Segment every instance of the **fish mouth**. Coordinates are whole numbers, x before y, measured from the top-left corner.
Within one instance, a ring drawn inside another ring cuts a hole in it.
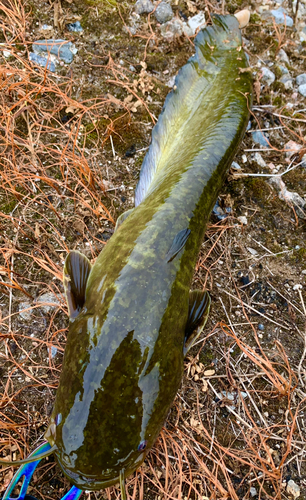
[[[120,483],[120,471],[114,470],[101,470],[101,474],[90,475],[82,473],[82,471],[76,470],[71,470],[62,464],[60,457],[56,454],[56,460],[64,474],[74,486],[78,487],[79,489],[93,491],[100,490]],[[134,473],[141,465],[145,459],[145,453],[141,453],[136,461],[135,461],[124,468],[124,476],[127,477]]]

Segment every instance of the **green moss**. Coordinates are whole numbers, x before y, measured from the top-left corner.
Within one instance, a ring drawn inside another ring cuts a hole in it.
[[[266,181],[260,178],[250,178],[245,181],[245,186],[247,191],[247,195],[255,202],[262,206],[266,206],[267,200],[271,192],[269,187]]]
[[[14,199],[12,200],[1,207],[1,211],[6,214],[10,214],[16,206],[17,205],[17,201],[18,200]]]
[[[278,91],[282,92],[282,93],[286,91],[286,89],[283,83],[279,81],[274,81],[271,86],[272,90],[276,92]]]
[[[282,76],[282,72],[280,68],[278,68],[280,67],[276,65],[273,70],[277,79],[281,78]]]
[[[281,95],[277,95],[279,96],[274,97],[272,101],[273,105],[279,107],[283,106],[285,103]]]
[[[250,17],[250,21],[249,24],[260,24],[261,22],[261,17],[256,13],[251,13]]]

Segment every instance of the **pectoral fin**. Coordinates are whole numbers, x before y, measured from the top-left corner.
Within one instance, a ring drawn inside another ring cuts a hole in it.
[[[85,291],[87,282],[92,266],[86,256],[77,251],[71,251],[66,258],[64,267],[63,278],[69,313],[70,318],[75,318],[81,310],[85,302]]]
[[[171,247],[166,256],[166,262],[171,262],[176,256],[186,243],[189,237],[191,230],[187,228],[178,232],[176,236],[175,236]]]
[[[196,290],[190,292],[189,301],[189,314],[185,332],[185,342],[184,353],[186,354],[193,345],[201,333],[206,323],[208,316],[210,308],[211,303],[211,299],[209,293],[205,291]],[[200,325],[201,327],[199,330],[195,331]]]

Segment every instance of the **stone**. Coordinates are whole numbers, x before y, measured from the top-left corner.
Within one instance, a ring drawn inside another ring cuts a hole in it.
[[[34,63],[35,63],[40,66],[46,68],[52,72],[56,72],[56,68],[54,62],[48,58],[40,55],[33,52],[30,52],[29,55],[29,60]]]
[[[278,195],[280,199],[285,201],[290,205],[294,204],[296,214],[303,219],[305,218],[305,214],[304,209],[306,202],[298,193],[294,192],[288,190],[284,182],[280,176],[275,176],[270,178],[268,182],[273,185],[279,190]]]
[[[299,37],[301,42],[306,41],[306,25],[299,33]]]
[[[51,346],[51,358],[54,358],[56,356],[57,352],[57,348],[55,346]]]
[[[302,146],[294,141],[290,140],[285,144],[284,148],[286,152],[286,153],[285,157],[290,159],[292,155],[297,154],[295,153],[299,152],[302,147]]]
[[[304,74],[299,75],[296,77],[296,81],[297,85],[302,85],[306,84],[306,73],[302,73]]]
[[[260,153],[256,152],[254,155],[254,159],[260,167],[266,167],[266,163],[264,159],[263,158]]]
[[[248,224],[248,221],[246,216],[238,216],[237,219],[241,224],[246,225]]]
[[[289,74],[286,74],[282,76],[279,81],[284,85],[285,89],[292,89],[293,87],[293,80]]]
[[[155,16],[157,21],[161,24],[163,24],[172,19],[174,15],[173,11],[171,7],[168,3],[162,1],[157,7],[154,14]]]
[[[53,293],[49,292],[47,292],[37,298],[36,303],[46,303],[41,306],[41,308],[45,313],[49,313],[56,308],[59,303],[60,303],[58,299]]]
[[[146,14],[150,13],[154,10],[154,6],[152,2],[149,0],[138,0],[135,5],[134,10],[137,14],[141,15],[142,14]]]
[[[287,14],[285,9],[281,7],[279,7],[279,8],[275,10],[271,10],[271,13],[277,24],[285,24],[286,21],[286,26],[291,27],[292,27],[294,23],[292,18],[289,16]]]
[[[260,331],[264,331],[264,325],[260,323],[258,324],[258,328]]]
[[[300,487],[291,479],[290,479],[287,484],[287,486],[286,490],[288,494],[292,495],[294,499],[296,499],[300,497]]]
[[[71,32],[82,32],[83,30],[83,29],[79,21],[74,22],[76,23],[71,23],[67,25],[67,29]]]
[[[203,27],[204,27],[206,20],[205,22],[205,17],[204,12],[199,12],[198,14],[194,16],[189,19],[187,25],[191,28],[192,32],[192,34],[195,34],[197,31],[199,29]]]
[[[283,50],[285,49],[281,49],[278,51],[277,58],[276,56],[277,60],[278,60],[288,64],[290,63],[289,60],[287,53]]]
[[[28,320],[30,319],[32,315],[33,309],[31,309],[32,306],[30,302],[24,301],[19,304],[19,314],[24,320]],[[27,310],[28,309],[30,310]]]
[[[298,88],[299,93],[304,97],[306,97],[306,84],[302,84],[304,85],[300,85]]]
[[[47,24],[43,24],[40,29],[40,31],[45,31],[52,30],[53,28],[52,26]]]
[[[169,21],[161,25],[161,35],[169,41],[171,41],[176,37],[178,37],[182,35],[184,31],[184,24],[186,27],[186,23],[177,18],[174,18]]]
[[[250,493],[251,497],[253,497],[257,495],[257,491],[256,488],[252,487],[250,489]]]
[[[262,132],[258,130],[251,132],[253,141],[258,144],[265,147],[270,147],[269,144],[268,140],[265,134]]]
[[[280,72],[281,70],[282,75],[289,74],[289,72],[287,68],[285,66],[281,65],[277,65],[277,67],[279,70]]]
[[[232,162],[231,167],[233,169],[237,170],[241,170],[241,169],[240,165],[236,162]]]
[[[46,58],[46,54],[53,54],[57,57],[62,60],[66,63],[71,63],[75,54],[77,53],[77,50],[72,42],[61,39],[49,39],[47,40],[39,40],[33,43],[32,46],[33,52],[36,54],[42,55]]]
[[[271,70],[266,67],[263,67],[261,70],[262,77],[262,81],[266,83],[269,87],[275,80],[275,75]]]

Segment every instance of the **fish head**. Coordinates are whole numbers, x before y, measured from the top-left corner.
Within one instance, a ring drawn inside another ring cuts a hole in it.
[[[85,365],[77,372],[77,363],[70,354],[70,344],[68,344],[67,358],[71,360],[68,368],[64,364],[53,413],[45,436],[49,442],[56,445],[56,459],[63,472],[74,485],[81,489],[94,490],[105,488],[119,482],[120,473],[127,477],[139,468],[153,444],[162,424],[152,433],[153,424],[145,413],[144,404],[144,397],[149,398],[150,391],[143,395],[139,372],[143,360],[139,344],[133,337],[132,331],[123,340],[113,354],[106,368],[101,366],[101,373],[97,373],[97,364],[94,359],[99,350],[99,346],[93,347],[87,351]],[[76,324],[82,324],[82,314]]]

